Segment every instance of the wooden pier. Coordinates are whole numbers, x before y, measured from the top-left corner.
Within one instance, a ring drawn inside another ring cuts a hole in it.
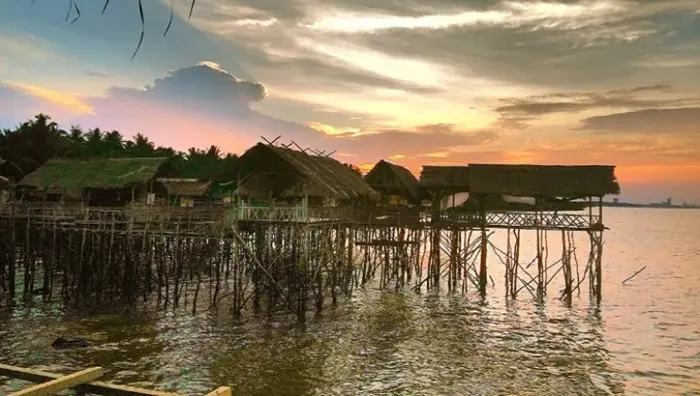
[[[117,301],[132,302],[154,298],[161,308],[189,307],[194,312],[228,301],[231,310],[238,315],[247,310],[273,312],[290,311],[303,321],[311,304],[319,311],[326,305],[351,296],[354,289],[376,281],[380,288],[408,288],[417,291],[439,288],[466,293],[470,288],[486,294],[489,280],[486,257],[491,253],[505,266],[508,297],[515,298],[523,290],[540,299],[555,276],[564,276],[566,286],[560,294],[569,299],[584,281],[572,277],[579,269],[572,270],[575,231],[590,234],[591,248],[584,272],[590,278],[592,296],[600,297],[600,277],[603,224],[600,215],[537,213],[488,213],[483,217],[475,215],[437,215],[435,219],[410,213],[402,215],[356,210],[352,216],[346,207],[338,210],[344,215],[332,216],[332,208],[324,208],[324,218],[292,221],[273,209],[264,220],[232,218],[226,210],[170,210],[162,208],[109,209],[13,206],[0,219],[0,243],[4,248],[0,258],[0,292],[10,299],[33,299],[40,294],[45,302],[58,298],[67,303],[111,303]],[[534,232],[537,236],[537,255],[531,262],[520,257],[520,232]],[[546,263],[547,235],[558,234],[564,247],[559,261]],[[488,238],[498,228],[508,233],[507,244],[500,247]],[[537,263],[537,272],[530,275],[532,262]]]
[[[181,396],[177,393],[163,392],[97,381],[104,373],[103,368],[99,367],[90,368],[71,374],[63,375],[36,370],[0,364],[0,377],[8,377],[12,379],[17,379],[36,384],[9,394],[8,396],[44,396],[53,395],[65,390],[71,389],[80,394],[90,394],[110,396]],[[208,396],[231,396],[231,388],[222,386],[206,394]]]
[[[485,295],[494,280],[489,274],[488,257],[492,255],[505,269],[506,298],[516,299],[523,290],[536,299],[542,299],[555,278],[564,285],[556,295],[569,301],[588,277],[590,296],[599,302],[602,294],[603,195],[620,192],[612,166],[555,166],[511,165],[425,166],[419,182],[406,169],[383,162],[365,179],[329,156],[313,155],[270,143],[256,145],[241,156],[236,166],[219,179],[237,186],[233,200],[225,204],[211,202],[187,208],[154,204],[155,178],[130,188],[114,184],[121,197],[140,189],[147,198],[121,207],[99,208],[87,205],[11,202],[0,207],[0,294],[7,301],[61,298],[64,303],[97,304],[155,299],[160,308],[210,309],[225,302],[236,316],[248,310],[256,312],[290,312],[303,322],[311,304],[317,312],[371,283],[379,288],[408,289],[418,292],[436,289],[465,293],[473,289]],[[66,185],[75,194],[75,182],[50,179],[67,177],[59,172],[28,177],[34,186],[57,192],[55,186]],[[587,233],[589,246],[586,263],[577,261],[575,233]],[[521,244],[525,233],[534,234],[535,257],[525,257]],[[549,239],[561,241],[561,255],[553,262],[549,257]],[[122,178],[113,176],[99,184],[101,195],[109,193],[104,189]],[[495,232],[506,233],[505,243],[496,243],[489,237]],[[461,193],[470,197],[459,205],[456,200]],[[581,210],[559,210],[575,206]],[[516,204],[529,199],[533,204]],[[408,198],[396,199],[403,192]]]

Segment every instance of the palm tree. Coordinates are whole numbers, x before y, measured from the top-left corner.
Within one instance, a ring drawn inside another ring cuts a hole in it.
[[[117,157],[122,155],[125,149],[123,137],[120,132],[115,130],[103,134],[102,138],[103,142],[103,153],[108,157]]]
[[[72,125],[66,137],[67,155],[73,157],[81,156],[84,155],[85,138],[84,133],[80,127],[76,125]]]
[[[51,120],[49,116],[42,113],[38,113],[40,114],[35,115],[34,120],[31,120],[28,122],[31,126],[39,128],[43,130],[50,131],[54,131],[58,129],[57,123]]]
[[[155,151],[155,147],[153,143],[149,141],[147,137],[140,133],[134,136],[133,142],[127,142],[127,147],[128,155],[132,157],[152,157]]]
[[[221,158],[221,152],[219,147],[215,145],[211,145],[209,149],[206,151],[205,156],[212,158],[218,159]]]
[[[99,156],[104,153],[102,149],[103,144],[102,139],[103,136],[101,130],[98,128],[94,128],[96,129],[89,130],[85,137],[85,141],[86,155],[89,157],[95,157]]]

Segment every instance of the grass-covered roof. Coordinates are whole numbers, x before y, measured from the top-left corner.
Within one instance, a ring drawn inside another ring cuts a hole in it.
[[[157,176],[177,176],[177,172],[169,163],[169,158],[120,158],[81,160],[73,159],[53,159],[48,161],[20,181],[19,185],[41,189],[70,189],[93,188],[97,189],[122,188],[148,182]]]
[[[470,192],[477,194],[504,194],[518,196],[541,197],[550,197],[603,196],[609,194],[620,194],[620,188],[614,173],[615,167],[604,165],[567,166],[561,165],[516,165],[494,164],[469,164],[469,182]]]

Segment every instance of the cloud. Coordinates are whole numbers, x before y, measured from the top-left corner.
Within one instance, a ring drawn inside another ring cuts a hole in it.
[[[640,68],[653,69],[667,69],[672,68],[679,69],[692,68],[695,70],[700,67],[700,57],[689,54],[678,55],[674,54],[675,55],[662,55],[650,56],[646,59],[638,61],[635,65]]]
[[[155,80],[154,85],[145,87],[143,92],[150,96],[165,100],[175,97],[189,97],[191,102],[207,102],[206,98],[215,97],[226,98],[230,101],[243,104],[259,101],[267,96],[267,90],[265,86],[259,83],[239,79],[214,62],[204,61],[195,66],[183,68],[170,72],[167,77]]]
[[[37,86],[15,83],[0,82],[0,127],[10,127],[40,112],[51,115],[57,120],[84,114],[92,113],[93,109],[87,102],[76,96]]]
[[[509,98],[501,99],[506,105],[496,107],[495,111],[508,118],[541,116],[554,113],[575,112],[580,112],[593,109],[606,108],[635,108],[677,106],[696,103],[700,102],[700,96],[694,95],[683,97],[683,93],[674,89],[669,84],[657,84],[659,85],[642,86],[630,89],[623,89],[613,90],[601,93],[557,93],[519,98]]]
[[[360,129],[351,127],[335,127],[331,125],[325,124],[318,122],[307,122],[306,125],[311,128],[326,135],[330,136],[353,135],[360,135]]]
[[[645,69],[630,73],[628,67],[634,67],[652,54],[679,53],[681,45],[688,44],[685,53],[692,53],[692,43],[696,43],[697,32],[693,29],[700,17],[687,15],[688,2],[671,1],[663,4],[648,2],[622,2],[625,12],[590,16],[587,10],[582,21],[552,23],[542,27],[518,22],[518,26],[509,26],[507,22],[503,24],[476,24],[465,27],[455,26],[443,29],[415,28],[396,28],[375,30],[370,34],[335,34],[347,41],[393,56],[420,59],[454,68],[464,75],[474,75],[486,79],[558,90],[600,90],[619,85],[644,85],[651,78],[681,85],[696,80],[690,70],[659,70]],[[581,2],[548,2],[554,8],[585,4]],[[486,13],[491,9],[483,7],[473,12]],[[537,2],[521,2],[534,8]],[[578,15],[567,10],[563,15]],[[358,26],[364,26],[364,20],[358,20]],[[572,23],[584,24],[574,29]],[[431,15],[437,15],[440,11],[433,10]],[[455,2],[451,10],[459,9]],[[373,21],[374,16],[364,13]]]
[[[412,158],[427,153],[449,150],[457,146],[484,145],[497,139],[496,133],[485,131],[463,131],[450,124],[436,124],[397,128],[367,124],[344,127],[332,122],[309,121],[303,124],[282,120],[263,114],[255,109],[256,104],[266,98],[268,91],[262,83],[240,80],[213,62],[201,62],[197,65],[172,71],[142,89],[112,88],[107,96],[91,98],[88,102],[94,109],[94,114],[74,120],[84,126],[121,130],[127,137],[139,132],[144,133],[157,143],[170,145],[182,149],[192,146],[201,147],[205,138],[208,144],[220,144],[227,150],[239,152],[260,140],[260,135],[270,139],[281,136],[280,142],[295,141],[301,145],[324,150],[358,154],[357,161],[376,161],[386,155],[399,154]],[[387,147],[395,148],[396,153],[387,153]]]
[[[376,162],[382,158],[392,157],[413,163],[419,163],[421,158],[430,158],[432,154],[445,152],[450,154],[455,148],[466,147],[484,147],[498,140],[498,135],[492,131],[463,131],[455,129],[454,125],[448,124],[430,124],[402,129],[386,129],[373,131],[355,132],[333,135],[337,138],[332,140],[333,147],[339,151],[359,153],[362,159]]]
[[[374,15],[335,12],[339,15],[321,16],[306,26],[311,29],[334,32],[355,33],[365,33],[393,29],[416,29],[435,30],[462,27],[504,26],[509,28],[527,26],[533,29],[550,29],[575,30],[594,25],[599,25],[608,21],[618,19],[628,11],[630,3],[610,0],[596,0],[572,4],[539,1],[535,2],[511,1],[503,2],[494,8],[483,10],[467,10],[459,12],[433,14],[416,16]]]
[[[361,48],[351,52],[336,45],[315,46],[313,43],[306,41],[306,45],[298,44],[296,40],[289,40],[279,39],[280,43],[276,44],[293,50],[293,54],[280,54],[277,49],[255,47],[248,52],[248,61],[255,65],[258,74],[273,82],[273,86],[288,87],[290,91],[301,89],[308,90],[323,86],[325,91],[344,92],[362,87],[370,87],[399,90],[424,94],[443,92],[444,88],[434,86],[426,77],[414,74],[406,77],[406,72],[397,76],[387,76],[384,69],[369,67],[371,62],[377,63],[377,59],[382,59],[382,54],[371,53]],[[398,59],[393,61],[403,66],[410,65],[415,67],[421,63]],[[427,69],[432,65],[428,65],[423,68]]]
[[[330,45],[311,40],[299,40],[298,43],[303,47],[330,58],[341,62],[352,68],[362,70],[383,78],[417,86],[437,88],[444,87],[446,83],[453,82],[455,72],[446,67],[428,62],[415,59],[392,57],[382,53],[361,48],[346,43],[342,45]]]
[[[280,97],[319,106],[319,99],[331,103],[339,112],[336,118],[322,123],[343,126],[343,114],[364,109],[377,117],[393,119],[393,124],[414,125],[420,123],[448,122],[480,129],[501,97],[524,97],[551,92],[604,92],[612,87],[646,85],[650,78],[676,85],[691,83],[700,87],[700,82],[688,67],[673,72],[635,66],[649,54],[690,39],[683,34],[670,34],[692,28],[693,22],[682,12],[697,7],[686,0],[670,0],[664,3],[626,0],[465,2],[457,0],[407,1],[400,4],[387,0],[330,0],[322,4],[301,0],[284,2],[243,0],[214,1],[202,0],[202,6],[195,11],[194,24],[234,44],[240,61]],[[415,119],[417,103],[427,97],[437,99],[423,108],[449,107],[437,101],[450,101],[452,109],[441,120],[436,117],[421,121]],[[389,89],[415,94],[400,99],[402,106],[387,104],[382,96]],[[502,125],[512,129],[524,126],[525,115],[502,115]],[[557,104],[549,108],[573,109],[589,106],[584,103]],[[241,20],[274,21],[263,25],[243,26]],[[294,119],[301,123],[317,119]],[[295,118],[280,112],[274,115]],[[636,108],[653,106],[640,103]],[[469,116],[452,117],[460,112]],[[640,71],[629,73],[630,66]],[[549,107],[537,104],[532,109]],[[268,101],[260,107],[268,110]]]
[[[700,107],[691,107],[689,108],[655,109],[649,109],[585,118],[581,123],[580,129],[614,133],[623,133],[628,132],[652,134],[689,134],[696,139],[700,146]]]
[[[267,88],[261,83],[239,79],[214,62],[201,62],[195,65],[169,71],[165,77],[155,79],[152,83],[140,89],[121,87],[111,87],[106,95],[86,99],[93,110],[92,115],[73,118],[70,123],[80,124],[87,128],[118,129],[126,136],[143,133],[158,143],[182,149],[193,146],[201,147],[204,139],[210,139],[212,144],[219,144],[231,151],[239,151],[258,140],[261,135],[283,134],[287,137],[302,140],[317,136],[318,133],[304,126],[267,116],[255,110],[252,106],[269,95]]]

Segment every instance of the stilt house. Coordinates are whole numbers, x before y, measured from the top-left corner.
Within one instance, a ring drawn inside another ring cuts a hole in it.
[[[158,178],[157,181],[163,185],[167,191],[169,203],[175,205],[186,208],[191,208],[209,202],[209,190],[212,184],[212,180],[185,179],[183,178]]]
[[[469,170],[470,192],[484,201],[484,205],[488,206],[488,197],[500,197],[503,202],[512,205],[528,205],[535,210],[546,211],[571,210],[581,210],[588,205],[581,201],[586,199],[590,202],[595,196],[601,203],[604,195],[616,195],[620,193],[620,187],[615,176],[615,167],[606,165],[515,165],[493,164],[469,164]]]
[[[470,164],[466,166],[424,166],[420,181],[433,198],[433,207],[442,209],[460,206],[473,210],[531,210],[581,210],[587,205],[579,201],[584,198],[601,197],[608,194],[619,194],[620,188],[614,174],[614,166],[513,165],[499,164]]]
[[[422,200],[426,195],[421,185],[414,175],[407,169],[401,166],[381,159],[364,177],[365,181],[376,191],[381,194],[381,205],[390,207],[405,206],[420,206]]]
[[[507,201],[516,202],[523,198],[531,198],[533,204],[545,204],[560,201],[566,202],[595,197],[601,198],[610,194],[616,195],[620,193],[620,188],[614,173],[615,167],[603,165],[575,165],[571,166],[557,165],[516,165],[494,164],[469,164],[469,177],[470,193],[477,195],[499,195]]]
[[[120,206],[128,203],[152,205],[167,197],[167,190],[157,179],[161,177],[176,177],[180,174],[170,163],[169,158],[114,158],[89,160],[67,159],[56,159],[50,160],[22,179],[17,186],[24,199],[35,199],[49,201],[84,203],[95,206]]]
[[[268,144],[258,143],[243,154],[238,160],[235,166],[217,177],[219,182],[236,182],[237,188],[236,195],[246,199],[237,206],[242,211],[239,217],[247,218],[253,216],[243,213],[248,208],[257,212],[262,208],[275,208],[280,216],[297,218],[309,216],[308,208],[345,208],[362,203],[367,200],[376,200],[379,196],[365,181],[360,174],[329,156],[315,155],[285,147]],[[279,210],[284,208],[293,212],[285,215]],[[276,216],[266,212],[265,217]]]
[[[432,203],[431,206],[433,212],[463,204],[468,198],[470,189],[469,170],[469,166],[423,166],[420,178],[420,182]]]

